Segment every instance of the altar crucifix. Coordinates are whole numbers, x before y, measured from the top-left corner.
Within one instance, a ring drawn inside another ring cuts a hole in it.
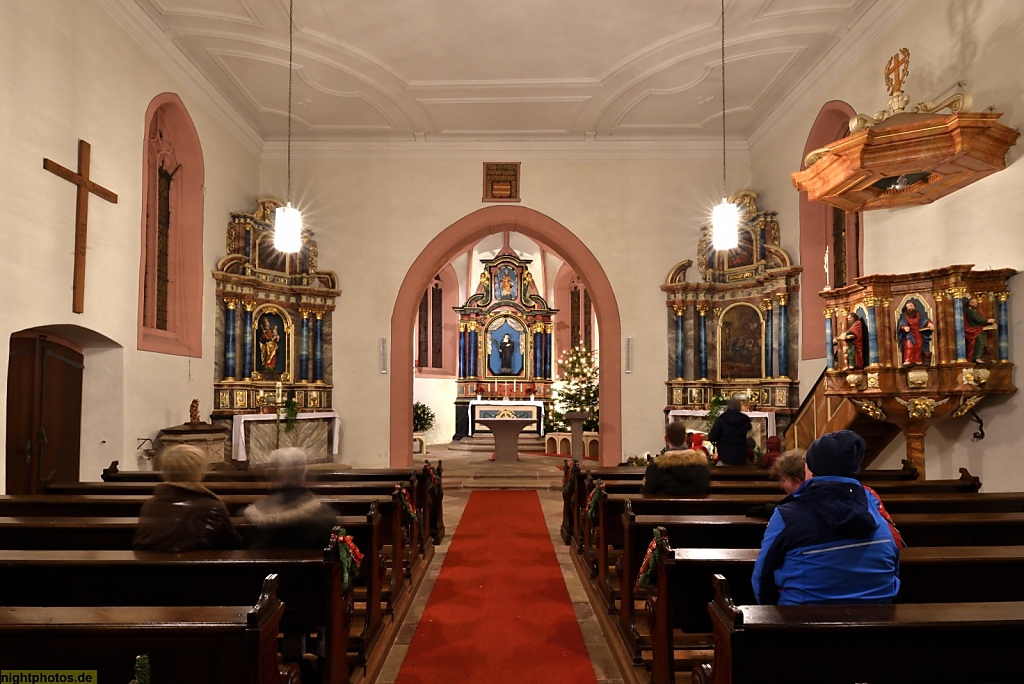
[[[117,204],[118,199],[116,194],[90,180],[89,176],[90,162],[90,143],[79,139],[78,164],[77,173],[58,164],[47,158],[43,159],[43,168],[77,186],[75,242],[73,282],[73,312],[82,314],[84,307],[85,262],[86,256],[88,211],[89,193],[95,194],[106,201]]]

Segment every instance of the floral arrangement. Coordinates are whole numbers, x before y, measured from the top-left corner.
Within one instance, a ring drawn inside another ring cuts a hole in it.
[[[642,455],[630,455],[623,461],[623,465],[639,467],[646,467],[652,459],[650,452],[647,452]]]
[[[331,541],[335,544],[341,565],[343,586],[346,590],[350,585],[352,577],[358,573],[363,558],[363,554],[354,542],[353,537],[346,534],[346,530],[340,526],[334,528],[331,535]]]
[[[288,398],[283,405],[283,416],[285,420],[285,432],[291,432],[295,427],[297,422],[298,410],[298,406],[294,398]]]

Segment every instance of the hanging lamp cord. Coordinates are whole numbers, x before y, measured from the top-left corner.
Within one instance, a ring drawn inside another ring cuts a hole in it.
[[[289,0],[289,57],[288,64],[289,68],[288,79],[288,118],[287,141],[287,192],[286,201],[290,206],[291,192],[291,151],[292,129],[292,74],[293,70],[292,66],[293,62],[293,10],[294,0]]]
[[[722,106],[722,167],[723,189],[723,198],[727,197],[726,162],[726,105],[725,58],[725,0],[721,0],[721,66]]]

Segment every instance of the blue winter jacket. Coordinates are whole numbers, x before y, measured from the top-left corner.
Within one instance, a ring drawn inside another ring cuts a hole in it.
[[[769,522],[754,569],[752,578],[754,593],[759,603],[784,605],[807,604],[890,603],[899,590],[898,551],[888,525],[879,513],[879,499],[867,493],[857,480],[843,477],[825,476],[811,478],[777,507]]]

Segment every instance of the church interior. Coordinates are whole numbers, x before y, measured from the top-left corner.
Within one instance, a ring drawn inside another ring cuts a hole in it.
[[[985,494],[1024,492],[1012,417],[1024,409],[1014,386],[1013,359],[1024,313],[1015,275],[1024,262],[1021,144],[1024,5],[1016,0],[662,0],[616,7],[528,0],[511,7],[460,1],[427,10],[402,3],[356,5],[317,0],[15,0],[2,6],[4,193],[12,211],[0,273],[0,374],[7,379],[0,429],[7,448],[0,486],[5,495],[38,494],[43,480],[95,483],[113,461],[124,471],[152,471],[155,451],[178,441],[199,442],[219,467],[256,468],[282,440],[307,447],[311,461],[359,470],[414,469],[441,452],[485,460],[497,446],[486,421],[515,420],[519,451],[560,456],[605,469],[661,448],[667,419],[701,424],[716,400],[738,398],[753,417],[758,451],[773,434],[793,449],[838,428],[859,431],[868,443],[866,467],[886,471],[914,467],[924,481],[977,477]],[[583,348],[596,367],[600,409],[581,452],[564,450],[545,433],[571,433],[546,421],[563,387],[566,354]],[[735,245],[719,250],[711,211],[728,200],[738,211]],[[274,237],[285,207],[302,211],[297,248],[279,249]],[[428,405],[435,417],[427,432],[414,434],[414,404]],[[425,572],[407,560],[414,585]],[[542,496],[546,515],[563,512]]]

